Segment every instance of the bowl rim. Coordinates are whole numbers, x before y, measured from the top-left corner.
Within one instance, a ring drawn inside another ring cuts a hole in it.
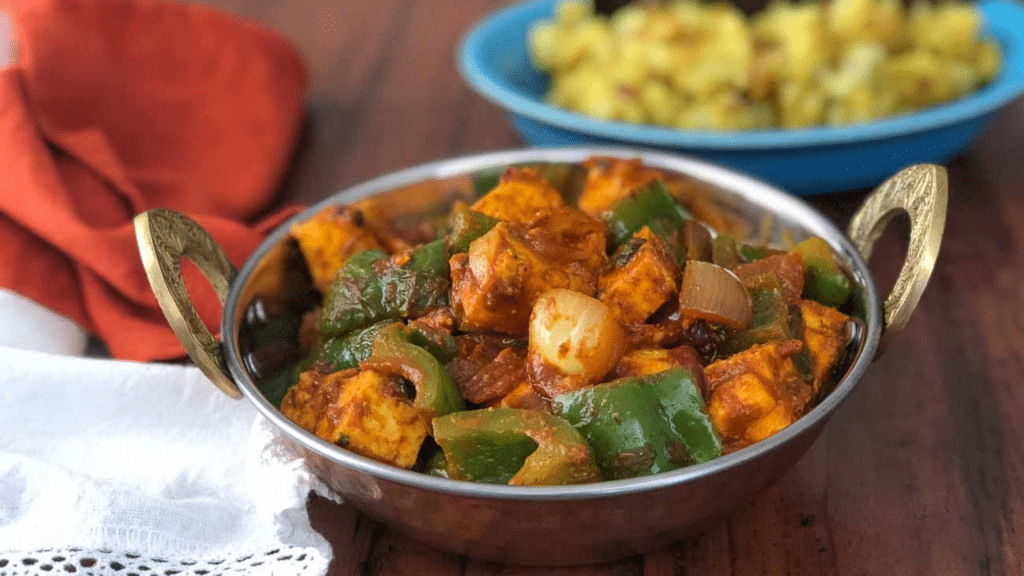
[[[1024,7],[1011,0],[981,0],[977,4],[983,15],[983,30],[999,43],[1002,54],[1002,66],[998,75],[986,86],[958,100],[902,115],[885,118],[869,123],[835,127],[820,127],[750,131],[685,131],[672,128],[599,119],[553,106],[527,94],[501,76],[490,74],[490,67],[484,64],[484,56],[494,44],[491,40],[513,21],[532,11],[549,10],[558,0],[526,0],[491,14],[480,21],[464,36],[457,53],[457,67],[465,82],[482,97],[514,114],[569,131],[637,145],[655,145],[679,148],[725,150],[793,148],[836,145],[889,138],[941,128],[981,117],[1006,105],[1024,92],[1024,48],[1018,38],[1024,38]]]
[[[531,148],[472,154],[426,163],[383,175],[340,191],[293,216],[273,230],[247,259],[230,287],[221,322],[222,348],[230,372],[243,394],[279,431],[308,450],[348,468],[382,480],[429,491],[479,498],[543,501],[609,497],[655,490],[684,483],[742,465],[781,447],[826,420],[860,380],[875,356],[882,331],[883,317],[881,303],[866,263],[848,238],[823,215],[802,200],[764,182],[735,171],[680,155],[626,147],[586,147]],[[805,226],[808,231],[825,239],[847,262],[856,282],[864,286],[865,339],[847,374],[817,406],[785,429],[762,441],[705,463],[643,477],[566,486],[508,486],[447,479],[395,467],[351,452],[308,433],[286,417],[263,396],[245,367],[237,335],[243,311],[238,310],[243,290],[259,264],[288,234],[292,224],[306,220],[328,206],[350,202],[427,179],[452,177],[483,169],[523,162],[579,162],[592,156],[609,156],[640,159],[644,164],[684,173],[721,188],[748,201],[759,198],[754,204],[785,215]]]

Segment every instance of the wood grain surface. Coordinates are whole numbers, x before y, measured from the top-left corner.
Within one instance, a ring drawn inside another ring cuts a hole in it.
[[[932,281],[907,329],[869,371],[798,466],[731,518],[675,546],[609,564],[562,569],[523,568],[472,560],[432,549],[371,521],[349,508],[314,497],[308,506],[313,525],[332,543],[335,556],[330,575],[630,575],[661,576],[695,574],[767,575],[966,574],[1019,576],[1024,573],[1024,183],[1024,103],[1019,102],[1000,112],[976,145],[949,163],[950,204],[943,248]],[[495,0],[335,0],[205,0],[209,4],[261,21],[293,40],[309,68],[308,125],[294,169],[283,192],[285,200],[308,203],[366,179],[413,164],[465,153],[524,146],[501,111],[471,92],[457,75],[454,54],[459,40],[474,22],[506,3]],[[871,265],[883,290],[891,285],[903,257],[906,226],[896,222],[877,245]],[[854,191],[812,201],[843,228],[865,193]]]

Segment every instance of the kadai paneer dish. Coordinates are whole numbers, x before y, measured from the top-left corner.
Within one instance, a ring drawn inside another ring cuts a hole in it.
[[[326,209],[290,230],[320,297],[303,318],[299,333],[304,359],[284,374],[280,411],[307,431],[358,454],[402,468],[459,480],[516,485],[572,484],[643,476],[705,462],[769,437],[796,421],[843,375],[852,320],[842,310],[852,285],[827,244],[816,237],[774,248],[743,241],[724,213],[717,211],[693,181],[642,165],[639,160],[592,158],[580,164],[509,166],[479,192],[414,226],[396,226],[371,199]]]

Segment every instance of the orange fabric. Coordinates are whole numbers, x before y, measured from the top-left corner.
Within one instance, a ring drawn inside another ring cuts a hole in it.
[[[0,0],[0,7],[12,15],[19,51],[17,65],[0,71],[0,284],[74,319],[105,342],[115,357],[139,360],[166,359],[184,354],[152,295],[140,261],[130,218],[150,208],[170,208],[190,214],[218,240],[235,264],[239,266],[268,231],[295,211],[285,210],[256,222],[252,221],[270,204],[292,155],[302,121],[305,81],[302,63],[289,43],[261,27],[197,5],[171,0]],[[210,327],[219,326],[220,306],[205,282],[193,295],[202,316]]]

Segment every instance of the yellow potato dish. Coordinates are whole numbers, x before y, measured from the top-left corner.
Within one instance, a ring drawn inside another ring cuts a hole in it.
[[[732,5],[684,0],[629,4],[608,17],[596,14],[590,1],[562,0],[551,19],[537,23],[529,33],[529,50],[535,68],[550,74],[549,104],[603,119],[668,126],[686,130],[751,130],[865,123],[958,99],[988,83],[999,72],[1001,56],[996,42],[980,36],[981,16],[972,4],[916,0],[908,7],[900,0],[835,0],[830,3],[777,0],[751,18]]]

